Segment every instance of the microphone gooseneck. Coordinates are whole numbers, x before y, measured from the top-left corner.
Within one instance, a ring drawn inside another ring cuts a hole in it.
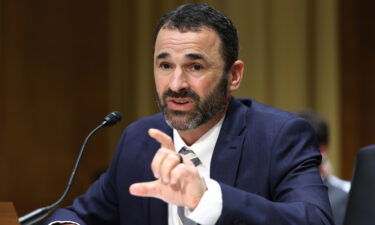
[[[75,164],[72,171],[71,175],[64,191],[61,197],[54,203],[48,206],[43,207],[35,210],[21,217],[19,217],[19,221],[21,225],[32,225],[46,217],[49,213],[60,205],[66,197],[70,189],[76,175],[77,169],[80,163],[83,153],[90,138],[99,130],[104,127],[110,126],[114,125],[121,120],[121,113],[116,111],[112,112],[105,117],[102,123],[90,132],[85,139],[82,145]]]

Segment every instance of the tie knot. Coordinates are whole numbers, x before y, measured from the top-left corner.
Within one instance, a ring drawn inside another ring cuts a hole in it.
[[[179,151],[180,154],[185,155],[190,159],[188,160],[191,160],[195,166],[197,166],[201,164],[201,161],[200,160],[195,153],[191,150],[184,146],[185,147],[182,147]]]

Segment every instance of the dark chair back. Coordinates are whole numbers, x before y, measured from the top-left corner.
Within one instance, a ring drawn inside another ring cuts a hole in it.
[[[344,225],[375,225],[375,145],[371,145],[363,148],[357,152],[354,172],[350,191],[349,196]]]

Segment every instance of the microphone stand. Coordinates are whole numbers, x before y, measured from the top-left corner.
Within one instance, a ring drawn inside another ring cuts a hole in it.
[[[84,151],[89,140],[96,132],[102,128],[107,126],[111,126],[118,122],[121,118],[121,114],[118,112],[113,112],[106,116],[103,122],[89,133],[85,139],[82,145],[75,164],[68,182],[64,191],[61,197],[57,201],[52,204],[35,210],[23,216],[19,217],[19,221],[21,225],[32,225],[36,223],[44,218],[52,211],[58,207],[63,201],[66,197],[70,189],[74,179]]]

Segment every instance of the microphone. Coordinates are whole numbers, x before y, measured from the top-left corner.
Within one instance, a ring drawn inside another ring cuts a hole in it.
[[[21,225],[31,225],[36,223],[41,220],[45,217],[52,211],[60,205],[66,197],[70,189],[76,174],[77,169],[78,167],[84,151],[89,139],[99,130],[104,127],[108,127],[114,125],[121,120],[121,113],[117,111],[112,112],[105,117],[101,124],[90,132],[84,141],[82,145],[75,164],[73,168],[72,172],[66,187],[61,197],[54,203],[48,206],[43,207],[35,210],[21,217],[19,217],[19,221]]]
[[[112,112],[105,117],[102,123],[102,124],[104,127],[111,126],[115,125],[115,124],[121,120],[121,113],[117,111],[113,111],[115,112]]]

